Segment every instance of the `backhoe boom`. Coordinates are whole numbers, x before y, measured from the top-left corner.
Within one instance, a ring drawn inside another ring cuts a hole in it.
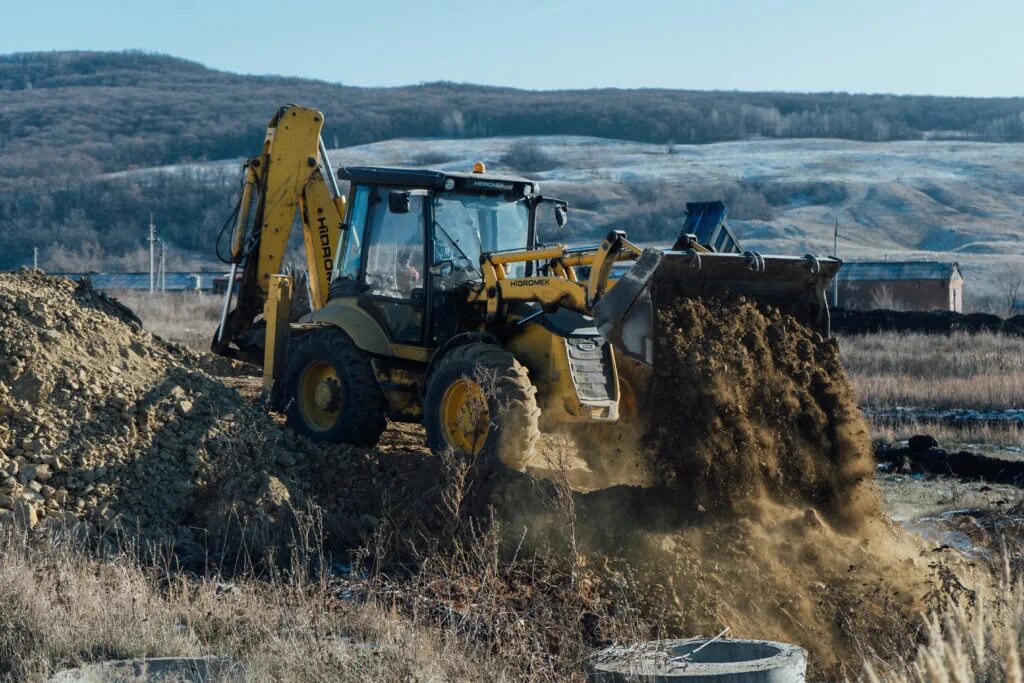
[[[262,154],[246,161],[240,206],[231,241],[231,260],[234,271],[241,269],[236,308],[229,306],[234,293],[234,282],[229,283],[223,317],[213,344],[214,352],[259,363],[263,361],[263,329],[260,317],[271,293],[271,278],[280,273],[297,213],[302,226],[306,263],[309,279],[311,307],[315,310],[326,304],[329,282],[345,212],[345,198],[338,195],[320,137],[324,117],[318,111],[290,105],[280,109],[268,125]],[[332,179],[330,188],[324,178]]]

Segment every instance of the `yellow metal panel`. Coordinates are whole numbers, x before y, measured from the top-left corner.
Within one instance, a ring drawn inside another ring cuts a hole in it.
[[[545,306],[559,305],[583,313],[587,311],[584,288],[581,284],[565,279],[553,277],[537,277],[517,278],[497,281],[495,285],[499,300],[504,301],[536,301]]]
[[[329,283],[339,242],[344,215],[339,212],[339,206],[344,207],[344,201],[336,203],[323,179],[321,172],[318,168],[311,176],[301,197],[303,219],[303,235],[307,258],[307,264],[310,275],[311,305],[313,309],[320,309],[327,301]]]
[[[406,360],[421,362],[427,362],[433,353],[433,350],[415,346],[400,344],[392,344],[392,351],[396,357]]]
[[[569,367],[569,361],[564,339],[539,324],[529,322],[524,330],[508,341],[507,347],[528,370],[531,381],[537,389],[537,399],[545,424],[559,424],[577,422],[587,418],[583,416]]]
[[[289,328],[289,315],[292,296],[292,277],[275,275],[270,278],[270,293],[264,305],[264,317],[266,324],[266,337],[263,368],[263,386],[269,390],[282,372],[286,353]]]
[[[324,307],[311,313],[309,317],[309,322],[334,325],[350,336],[357,347],[367,352],[384,356],[396,355],[390,341],[378,322],[366,311],[359,307],[353,299],[335,299],[328,302]]]

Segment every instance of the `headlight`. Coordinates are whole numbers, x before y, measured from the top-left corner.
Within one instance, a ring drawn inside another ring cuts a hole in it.
[[[444,189],[450,191],[454,189],[455,185],[455,181],[451,178],[447,178],[444,183]]]

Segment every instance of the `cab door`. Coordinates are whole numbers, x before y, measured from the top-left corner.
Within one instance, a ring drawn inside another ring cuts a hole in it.
[[[420,345],[423,341],[424,305],[424,278],[426,270],[425,232],[426,228],[426,193],[397,188],[378,187],[373,189],[369,198],[368,233],[363,269],[364,294],[360,297],[361,304],[380,320],[396,343]]]

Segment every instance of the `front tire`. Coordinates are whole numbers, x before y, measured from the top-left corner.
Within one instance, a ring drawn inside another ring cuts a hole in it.
[[[386,426],[386,401],[374,374],[368,357],[340,329],[324,328],[309,333],[300,338],[290,355],[285,374],[286,388],[284,399],[287,426],[297,433],[316,441],[350,444],[369,447],[377,443]]]
[[[483,457],[485,465],[495,459],[514,471],[523,471],[533,459],[539,434],[540,411],[536,402],[536,389],[531,383],[526,369],[508,352],[497,345],[474,343],[452,349],[442,358],[429,378],[424,405],[424,422],[430,447],[436,452],[451,451],[468,458]]]

